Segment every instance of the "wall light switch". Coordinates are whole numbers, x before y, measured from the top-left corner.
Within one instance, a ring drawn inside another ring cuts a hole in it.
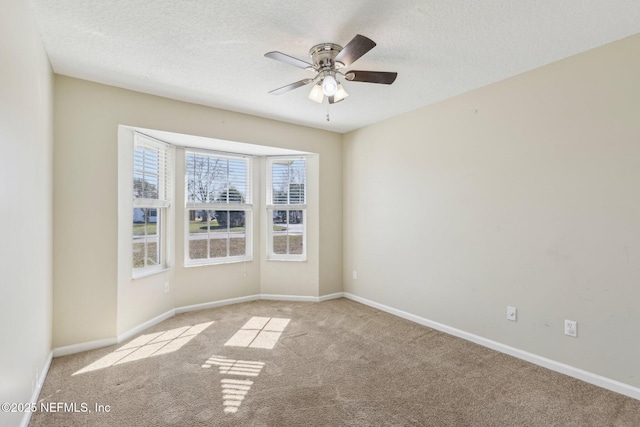
[[[357,280],[357,271],[354,270],[352,273],[352,276],[353,280]]]
[[[169,292],[170,288],[169,282],[165,282],[164,288],[164,292],[167,293]]]
[[[511,321],[517,321],[517,309],[516,307],[508,306],[507,309],[507,319]]]

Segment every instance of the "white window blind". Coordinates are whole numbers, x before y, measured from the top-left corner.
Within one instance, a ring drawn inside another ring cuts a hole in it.
[[[246,157],[236,157],[211,153],[186,151],[187,184],[187,207],[202,207],[218,205],[252,205],[252,198],[250,158]]]
[[[271,158],[269,162],[270,164],[270,191],[268,204],[273,205],[302,205],[306,204],[306,192],[305,188],[306,182],[306,162],[304,158]]]
[[[133,196],[134,198],[134,205],[139,204],[158,206],[168,206],[168,202],[170,198],[168,176],[168,157],[169,145],[137,133],[136,132],[134,146]]]

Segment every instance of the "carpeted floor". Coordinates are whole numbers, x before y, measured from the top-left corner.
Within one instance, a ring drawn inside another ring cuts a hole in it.
[[[38,402],[58,412],[34,412],[30,426],[487,426],[640,426],[640,402],[345,299],[316,303],[258,301],[176,315],[124,344],[54,359]]]

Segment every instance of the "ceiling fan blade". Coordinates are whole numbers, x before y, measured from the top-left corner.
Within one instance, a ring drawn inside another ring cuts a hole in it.
[[[308,79],[304,79],[299,81],[282,87],[271,91],[269,93],[274,95],[278,95],[295,89],[302,86],[306,85],[312,82],[314,80],[310,78]]]
[[[350,66],[354,62],[374,47],[376,46],[376,43],[364,36],[357,34],[338,54],[335,58],[335,62],[340,62],[346,67]]]
[[[375,83],[382,84],[392,84],[396,80],[397,74],[396,72],[365,71],[358,70],[351,70],[345,74],[345,79],[350,81],[363,82]]]
[[[277,51],[272,51],[274,52],[269,52],[264,55],[266,57],[278,61],[304,69],[313,69],[313,65],[311,64],[291,56],[282,53]]]
[[[340,102],[344,100],[346,98],[342,98],[337,101],[336,101],[334,96],[329,96],[328,99],[329,104],[332,104]]]

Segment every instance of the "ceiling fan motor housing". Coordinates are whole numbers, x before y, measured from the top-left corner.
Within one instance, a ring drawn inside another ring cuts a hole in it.
[[[336,62],[335,57],[339,54],[343,47],[339,45],[331,43],[324,43],[313,46],[310,50],[309,54],[313,62],[314,69],[319,72],[322,71],[341,68],[345,65],[340,62]]]

